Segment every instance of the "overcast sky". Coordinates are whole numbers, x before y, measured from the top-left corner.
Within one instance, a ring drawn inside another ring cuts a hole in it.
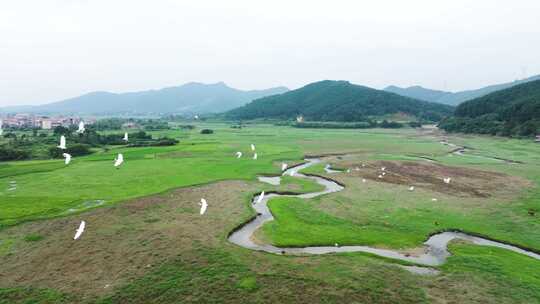
[[[120,92],[162,88],[194,81],[209,83],[224,81],[230,86],[242,89],[259,89],[283,85],[293,89],[321,79],[340,79],[377,88],[392,84],[401,86],[418,85],[436,89],[455,90],[472,89],[491,84],[510,81],[540,73],[540,0],[499,1],[495,0],[454,0],[292,1],[224,0],[220,1],[124,0],[1,0],[0,5],[0,106],[51,102],[97,90]]]

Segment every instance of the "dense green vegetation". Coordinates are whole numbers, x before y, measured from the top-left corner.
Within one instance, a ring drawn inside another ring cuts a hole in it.
[[[74,127],[68,128],[62,126],[58,126],[51,132],[42,131],[38,132],[11,131],[3,135],[4,139],[0,141],[0,161],[57,158],[61,158],[63,153],[68,153],[74,156],[81,156],[90,154],[97,148],[109,149],[110,146],[126,145],[132,147],[169,146],[177,144],[179,140],[165,136],[154,138],[149,134],[144,131],[128,132],[129,140],[127,144],[123,139],[125,133],[109,133],[105,132],[101,133],[97,131],[95,126],[87,126],[86,131],[82,134],[76,133]],[[62,150],[57,147],[59,143],[59,139],[61,135],[65,136],[68,144],[66,150]],[[112,123],[107,119],[106,125]]]
[[[523,84],[504,90],[489,94],[483,97],[468,101],[460,105],[456,108],[455,115],[444,120],[440,123],[439,127],[447,131],[452,132],[475,133],[508,136],[532,136],[540,133],[540,80]]]
[[[299,115],[303,115],[306,120],[313,121],[339,121],[348,122],[367,121],[370,117],[402,112],[416,117],[420,120],[429,121],[437,121],[452,113],[454,109],[450,106],[421,101],[374,89],[349,83],[345,81],[331,81],[327,80],[310,84],[298,89],[283,94],[266,97],[256,100],[245,106],[228,112],[227,117],[235,119],[255,119],[259,118],[293,120]]]
[[[352,123],[342,122],[307,122],[295,123],[291,125],[297,128],[315,128],[338,129],[356,129],[379,128],[403,128],[404,124],[397,122],[384,120],[380,122],[374,120],[370,120],[365,122],[356,122]],[[408,124],[414,127],[421,126],[421,123],[416,122],[412,122]]]

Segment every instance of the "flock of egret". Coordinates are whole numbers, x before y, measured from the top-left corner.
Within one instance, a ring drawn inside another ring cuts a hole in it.
[[[85,229],[86,225],[86,221],[82,221],[79,227],[76,231],[74,238],[75,241],[81,236]],[[118,169],[122,165],[124,161],[123,154],[119,152],[114,161],[114,167]],[[59,145],[57,146],[59,149],[66,150],[67,148],[65,135],[62,135],[60,138]],[[82,120],[78,126],[76,133],[82,134],[86,131],[84,122]],[[71,162],[72,156],[68,153],[61,153],[65,160],[65,164],[67,165]],[[127,144],[128,140],[128,135],[127,131],[124,135],[123,139]],[[201,208],[201,214],[203,214],[207,207],[206,201],[204,201],[204,210],[203,212]],[[0,125],[0,131],[1,129],[1,123]]]
[[[118,169],[124,163],[124,158],[122,153],[118,153],[118,154],[114,161],[114,167]],[[76,231],[74,238],[76,240],[81,236],[85,229],[86,225],[86,221],[81,221],[79,228]],[[208,207],[207,201],[202,197],[199,204],[200,206],[200,215],[204,215]],[[67,149],[65,136],[63,134],[57,147],[63,150]],[[81,121],[76,132],[79,134],[83,134],[86,129],[83,121]],[[258,156],[255,145],[251,143],[251,150],[253,153],[253,160],[257,160]],[[67,166],[73,157],[67,153],[62,153]],[[382,167],[378,176],[381,180],[386,174],[386,167]],[[258,198],[257,203],[261,203],[264,198],[266,192],[262,191]],[[282,172],[286,171],[288,167],[287,163],[282,163],[281,168]],[[124,135],[123,139],[126,143],[129,141],[127,131]],[[443,179],[444,183],[449,184],[451,179],[452,178],[448,177]],[[239,151],[235,154],[237,158],[242,158],[243,153]],[[295,169],[290,171],[290,176],[294,176],[296,173]],[[414,191],[415,187],[410,185],[409,191]],[[0,136],[2,133],[2,126],[0,120]],[[363,178],[361,182],[365,183],[367,179]],[[354,170],[359,171],[359,167],[355,167]],[[437,201],[437,199],[433,197],[432,201]],[[361,167],[365,167],[364,163]],[[350,169],[346,171],[350,173]]]

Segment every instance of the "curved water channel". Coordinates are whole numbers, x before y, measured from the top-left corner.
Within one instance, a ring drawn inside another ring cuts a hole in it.
[[[308,176],[297,172],[301,170],[321,162],[321,159],[313,159],[306,159],[304,164],[290,168],[282,173],[285,175],[291,175],[295,177],[310,179],[325,187],[324,191],[296,195],[271,193],[264,196],[262,200],[258,202],[260,194],[255,196],[252,201],[252,206],[258,215],[250,221],[246,223],[230,234],[228,240],[233,243],[249,249],[271,253],[296,255],[338,253],[345,252],[365,252],[380,256],[404,261],[429,266],[435,266],[443,264],[450,255],[447,249],[448,243],[455,239],[460,239],[465,240],[477,245],[498,247],[522,254],[540,260],[540,254],[507,244],[490,240],[460,232],[443,232],[432,235],[424,244],[425,248],[424,252],[419,255],[413,255],[405,254],[395,250],[377,248],[366,246],[321,246],[290,248],[277,247],[270,244],[263,244],[253,241],[253,233],[265,223],[274,219],[267,205],[269,200],[276,197],[295,197],[307,199],[340,191],[345,188],[334,181],[318,176]]]

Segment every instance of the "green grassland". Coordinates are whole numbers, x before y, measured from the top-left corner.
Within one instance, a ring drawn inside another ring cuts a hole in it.
[[[86,292],[64,284],[62,278],[50,283],[0,282],[0,303],[232,303],[241,301],[249,303],[540,303],[540,261],[501,249],[476,246],[462,242],[453,242],[450,247],[453,256],[439,268],[441,274],[433,278],[412,274],[396,266],[397,262],[360,253],[304,257],[276,256],[240,248],[227,242],[226,237],[230,230],[253,215],[248,199],[257,191],[278,191],[311,192],[320,190],[320,186],[308,180],[285,177],[279,187],[256,182],[256,175],[279,174],[280,162],[297,163],[304,157],[340,153],[352,155],[346,159],[332,158],[329,162],[336,167],[343,167],[345,162],[368,163],[384,160],[426,162],[419,157],[428,157],[445,166],[498,172],[524,179],[528,185],[497,192],[487,199],[438,192],[418,186],[414,192],[407,191],[407,185],[396,185],[373,180],[361,183],[361,173],[340,173],[327,175],[347,185],[345,190],[313,199],[279,198],[268,202],[276,221],[265,224],[256,237],[283,246],[297,246],[339,244],[367,245],[390,248],[417,248],[431,233],[445,229],[461,229],[540,250],[540,146],[532,141],[489,137],[453,135],[447,141],[473,148],[462,156],[448,154],[453,148],[439,143],[442,134],[423,133],[413,129],[391,130],[371,130],[301,129],[263,125],[249,125],[241,129],[231,129],[228,124],[200,123],[195,130],[168,130],[152,132],[153,136],[166,136],[179,139],[181,144],[168,147],[136,148],[117,148],[74,159],[66,168],[61,160],[13,162],[0,164],[0,261],[13,262],[19,256],[28,260],[46,250],[43,263],[53,263],[54,242],[62,240],[55,232],[46,232],[49,224],[63,229],[63,223],[104,210],[110,219],[96,228],[103,233],[95,242],[110,241],[109,247],[103,247],[108,259],[130,253],[136,268],[108,291]],[[138,199],[169,196],[170,190],[182,187],[212,187],[216,181],[240,180],[248,185],[238,188],[218,188],[229,194],[222,215],[210,213],[203,226],[207,232],[201,237],[195,207],[182,207],[176,198],[136,214],[122,207]],[[80,209],[86,201],[105,200],[105,206],[91,210]],[[117,170],[111,165],[117,153],[124,153],[125,165]],[[153,241],[169,242],[158,251],[139,244]],[[324,163],[306,169],[305,173],[324,175]],[[258,160],[251,160],[250,143],[257,146]],[[509,164],[492,157],[516,160],[523,164]],[[203,135],[198,132],[203,128],[213,129],[215,134]],[[8,192],[9,181],[16,181],[18,189]],[[244,158],[235,159],[235,151],[244,151]],[[144,268],[151,256],[155,260],[151,268]],[[143,250],[148,257],[137,259]],[[66,249],[74,246],[65,241]],[[63,265],[75,262],[68,259]]]

